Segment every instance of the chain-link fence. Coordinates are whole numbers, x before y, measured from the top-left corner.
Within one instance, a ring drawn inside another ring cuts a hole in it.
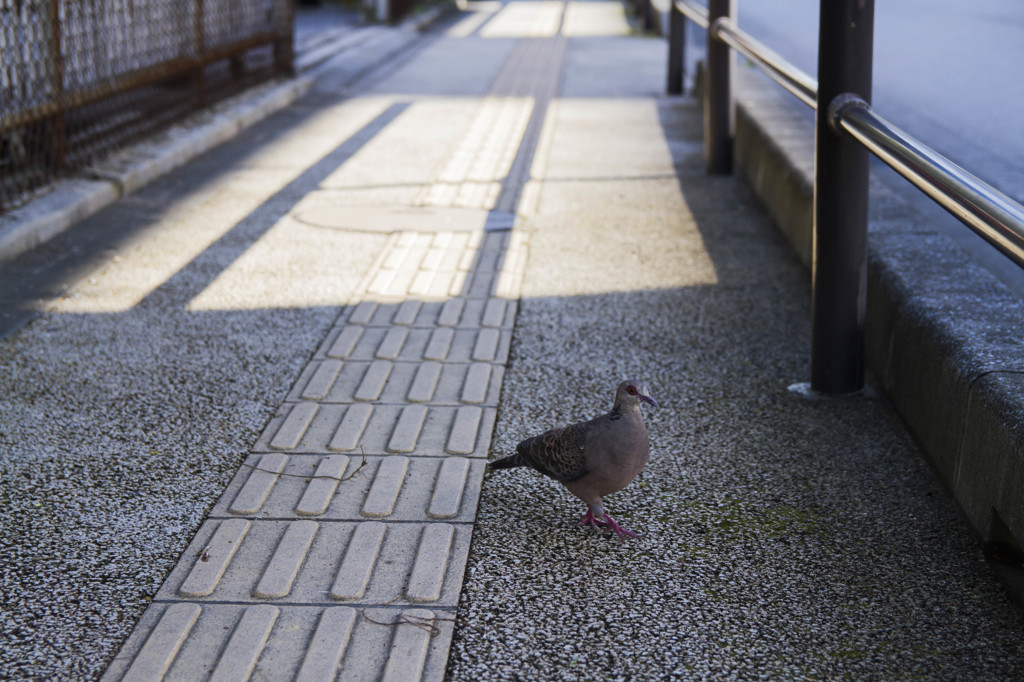
[[[292,71],[294,0],[0,0],[0,213],[24,203],[36,189],[61,174],[81,168],[109,152],[213,102],[281,72]]]

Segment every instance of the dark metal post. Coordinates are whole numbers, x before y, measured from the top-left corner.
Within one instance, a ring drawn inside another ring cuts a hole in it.
[[[732,150],[734,110],[731,89],[731,71],[732,57],[730,48],[716,37],[716,19],[735,17],[736,0],[708,0],[709,27],[707,45],[707,67],[703,109],[704,117],[705,162],[707,172],[711,174],[729,174],[732,169]]]
[[[675,0],[670,0],[669,19],[668,72],[666,92],[672,95],[678,95],[683,93],[685,85],[685,42],[686,20],[685,15],[675,6]]]
[[[643,27],[645,31],[652,31],[654,28],[654,10],[652,0],[641,0],[641,10],[643,14]]]
[[[867,267],[866,246],[868,201],[869,152],[849,136],[839,133],[829,125],[829,108],[835,98],[845,93],[852,93],[870,103],[872,83],[873,0],[820,0],[820,19],[815,161],[812,366],[811,389],[819,393],[837,395],[859,392],[864,386],[864,336]]]
[[[295,2],[284,2],[283,15],[277,25],[278,37],[274,45],[274,54],[275,66],[279,72],[289,75],[295,75],[294,25],[295,17]]]
[[[205,69],[206,46],[205,41],[205,21],[203,9],[203,0],[195,0],[193,19],[193,39],[197,66],[194,71],[196,92],[196,109],[205,107],[207,103],[207,87]]]
[[[66,118],[67,103],[65,99],[65,67],[63,55],[63,38],[59,4],[59,0],[52,0],[49,6],[49,16],[51,35],[50,45],[53,51],[47,56],[52,60],[51,75],[53,90],[53,99],[57,105],[57,109],[52,119],[53,155],[50,160],[54,174],[64,168],[67,156],[67,141]]]

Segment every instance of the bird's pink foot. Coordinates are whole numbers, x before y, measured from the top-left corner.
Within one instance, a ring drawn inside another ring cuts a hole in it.
[[[617,523],[606,512],[603,519],[598,519],[594,514],[592,509],[588,508],[587,512],[581,517],[578,526],[580,527],[589,526],[595,528],[607,528],[612,530],[620,537],[639,537],[637,533],[621,526]]]
[[[631,537],[635,538],[640,536],[635,532],[617,524],[606,512],[604,521],[601,525],[611,529],[620,537]]]
[[[585,514],[581,518],[578,524],[578,527],[590,526],[591,527],[598,527],[600,524],[596,519],[593,513],[592,509],[588,508]]]

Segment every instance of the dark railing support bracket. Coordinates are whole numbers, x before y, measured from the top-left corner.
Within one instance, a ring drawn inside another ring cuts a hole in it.
[[[841,121],[844,110],[852,106],[870,106],[865,100],[858,95],[851,93],[844,93],[835,97],[829,104],[827,114],[827,122],[830,128],[838,135],[846,134],[841,125]]]

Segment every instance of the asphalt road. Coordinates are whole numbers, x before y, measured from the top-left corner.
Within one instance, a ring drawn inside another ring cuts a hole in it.
[[[1024,102],[1024,50],[1019,49],[1024,39],[1024,4],[1016,0],[889,0],[875,3],[874,70],[873,107],[890,121],[1011,197],[1024,204],[1024,122],[1019,113]],[[738,25],[812,76],[817,74],[818,0],[738,0]],[[1024,296],[1024,271],[984,242],[876,159],[874,170],[884,182],[914,204],[935,225],[945,227],[955,240],[1020,295]]]

